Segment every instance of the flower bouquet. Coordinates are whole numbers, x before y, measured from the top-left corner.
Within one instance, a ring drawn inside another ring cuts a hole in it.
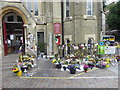
[[[69,65],[68,68],[69,69],[71,74],[75,74],[76,73],[76,69],[75,65]]]
[[[65,62],[62,64],[67,65],[70,63],[68,61],[63,61]]]
[[[87,71],[89,67],[86,63],[83,67],[85,72],[87,72]]]
[[[51,61],[53,62],[51,63],[57,63],[57,60],[55,59]]]
[[[57,63],[55,67],[59,69],[61,69],[62,66],[59,62],[58,65]]]
[[[28,58],[30,56],[24,55],[23,58]]]
[[[19,69],[16,65],[14,68],[13,66],[12,72],[14,73],[18,73],[19,71]]]
[[[23,62],[21,68],[22,72],[26,69],[28,68],[28,63],[27,62]]]
[[[30,64],[28,64],[27,68],[29,71],[32,67],[32,65]]]

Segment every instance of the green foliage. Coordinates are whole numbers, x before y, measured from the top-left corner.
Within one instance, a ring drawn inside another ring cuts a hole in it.
[[[115,36],[116,41],[120,41],[120,31],[118,31],[112,34]]]
[[[112,8],[117,4],[113,3],[109,5],[106,5],[105,9],[106,7],[106,10],[110,10]]]
[[[55,54],[55,59],[58,60],[58,54]]]
[[[116,30],[120,30],[120,1],[116,3],[116,4],[109,6],[110,12],[107,17],[107,24],[108,24],[110,29],[113,30],[118,29]]]

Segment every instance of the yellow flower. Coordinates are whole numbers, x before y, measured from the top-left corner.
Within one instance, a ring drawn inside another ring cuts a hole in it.
[[[110,60],[110,58],[107,58],[106,61],[109,62]]]
[[[21,61],[22,61],[22,59],[18,59]]]
[[[58,61],[55,59],[51,61],[53,62],[51,63],[56,63]]]

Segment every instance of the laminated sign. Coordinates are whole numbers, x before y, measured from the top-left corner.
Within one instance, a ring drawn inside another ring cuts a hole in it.
[[[105,48],[105,54],[115,54],[115,52],[116,48],[113,46],[108,46],[106,47]]]

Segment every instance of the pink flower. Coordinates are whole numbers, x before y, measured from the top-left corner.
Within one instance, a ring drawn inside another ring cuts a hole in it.
[[[84,68],[88,68],[89,66],[88,65],[84,65],[83,69]]]

